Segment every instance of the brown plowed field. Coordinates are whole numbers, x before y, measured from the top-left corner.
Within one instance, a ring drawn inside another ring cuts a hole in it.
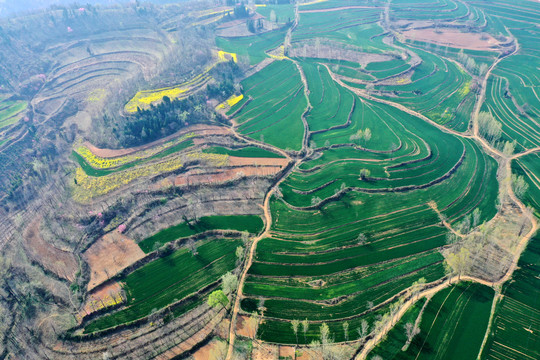
[[[106,285],[91,293],[86,302],[84,306],[81,310],[78,315],[79,322],[83,317],[92,313],[105,307],[109,307],[119,303],[123,302],[122,294],[122,288],[118,282],[113,282]]]
[[[88,286],[88,291],[107,280],[122,270],[145,256],[144,252],[138,246],[135,241],[119,233],[115,230],[99,239],[87,250],[83,253],[83,257],[90,267],[91,273],[91,277]]]
[[[232,180],[240,176],[267,176],[276,174],[283,168],[279,166],[266,166],[262,167],[250,166],[243,166],[238,168],[228,169],[217,169],[211,173],[201,171],[200,174],[196,171],[185,173],[175,178],[175,185],[179,186],[203,184],[220,183]]]
[[[57,248],[46,242],[41,236],[39,230],[39,226],[41,222],[41,217],[31,222],[24,232],[23,237],[24,245],[27,251],[27,254],[35,261],[41,264],[46,269],[54,273],[60,277],[73,282],[79,267],[78,262],[74,254]]]
[[[224,135],[229,133],[228,129],[224,127],[208,125],[193,125],[181,130],[174,134],[168,136],[164,138],[141,146],[123,149],[104,149],[98,148],[88,142],[83,143],[94,155],[106,158],[112,158],[126,155],[162,144],[170,140],[188,133],[194,133],[199,136],[214,135]]]
[[[415,29],[403,31],[402,33],[407,39],[422,41],[440,45],[466,49],[488,51],[499,46],[500,43],[496,39],[489,35],[476,33],[465,33],[461,32],[457,29],[446,29],[439,31],[442,33],[436,33],[434,28],[428,29]],[[482,36],[486,36],[486,40],[482,40]]]
[[[217,168],[207,171],[200,169],[191,170],[176,177],[174,182],[175,186],[180,186],[204,184],[219,183],[229,181],[241,176],[271,176],[281,171],[283,167],[287,165],[288,160],[283,158],[252,158],[228,156],[228,166],[234,166],[234,168]]]

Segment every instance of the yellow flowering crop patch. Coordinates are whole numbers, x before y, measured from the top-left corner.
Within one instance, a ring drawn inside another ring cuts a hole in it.
[[[84,158],[88,163],[91,166],[98,169],[108,169],[113,168],[138,160],[150,157],[168,148],[178,144],[197,135],[194,133],[189,133],[176,139],[160,145],[128,155],[111,158],[104,158],[94,155],[86,146],[79,146],[75,151]]]
[[[245,95],[241,94],[237,96],[233,95],[223,102],[216,107],[216,109],[225,109],[226,107],[230,107],[229,108],[235,105],[239,102],[245,97],[243,96]]]
[[[122,186],[127,184],[136,179],[141,177],[155,175],[176,170],[182,167],[183,163],[181,157],[176,157],[163,162],[149,164],[140,167],[123,171],[100,177],[91,177],[87,175],[81,167],[77,168],[75,177],[76,184],[73,190],[73,197],[75,201],[82,203],[86,203],[95,197],[104,195]]]
[[[199,160],[203,161],[214,167],[227,166],[229,155],[197,152],[192,152],[181,156],[177,156],[159,163],[151,163],[138,167],[100,177],[92,177],[87,175],[81,167],[77,168],[75,176],[75,183],[72,194],[75,201],[82,203],[88,203],[95,197],[102,196],[127,184],[140,177],[151,176],[173,171],[182,168],[184,159]]]
[[[219,51],[218,52],[218,57],[219,61],[225,62],[230,60],[226,57],[228,56],[234,60],[234,62],[237,62],[237,54],[235,53],[226,52],[221,50]]]
[[[212,9],[201,11],[196,13],[192,13],[189,15],[195,16],[199,18],[206,16],[221,14],[223,14],[232,10],[232,7],[227,7],[225,8],[221,8],[217,10]]]
[[[106,90],[102,89],[94,89],[89,95],[87,99],[88,102],[98,102],[104,99],[107,93]]]
[[[194,152],[186,155],[186,157],[195,160],[202,160],[208,162],[209,165],[218,167],[222,166],[226,166],[228,162],[228,155],[220,154],[206,153],[198,152]]]
[[[281,46],[272,51],[267,53],[268,56],[277,60],[281,60],[288,59],[288,58],[284,53],[284,47],[282,44]]]
[[[465,97],[470,91],[471,81],[467,81],[469,82],[465,83],[463,87],[459,90],[459,94],[463,97]]]

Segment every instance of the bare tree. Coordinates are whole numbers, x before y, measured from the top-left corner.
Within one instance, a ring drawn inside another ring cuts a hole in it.
[[[349,323],[346,321],[342,324],[343,328],[343,329],[345,341],[348,341],[349,339]]]
[[[300,323],[300,321],[296,319],[295,319],[291,321],[291,323],[292,329],[295,335],[296,339],[296,344],[298,344],[298,330]]]
[[[356,239],[358,245],[365,245],[367,242],[367,236],[363,233],[359,233]]]
[[[302,321],[302,328],[304,336],[304,340],[306,343],[306,335],[308,331],[309,327],[309,322],[307,318]]]

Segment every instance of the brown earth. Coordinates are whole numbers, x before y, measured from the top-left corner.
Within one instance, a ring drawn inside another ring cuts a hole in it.
[[[283,158],[251,158],[228,156],[228,166],[234,166],[234,168],[217,168],[210,171],[203,169],[195,169],[187,172],[176,177],[174,181],[174,186],[182,186],[198,184],[220,183],[232,180],[241,176],[269,176],[277,173],[288,164],[288,160]]]
[[[46,242],[40,235],[39,227],[41,222],[41,216],[30,223],[23,235],[23,243],[28,255],[46,269],[54,273],[58,276],[73,282],[79,268],[78,261],[73,253],[59,249]]]
[[[192,125],[173,134],[159,140],[154,141],[150,143],[136,147],[121,149],[104,149],[98,148],[88,142],[83,143],[94,155],[105,158],[110,158],[122,156],[147,149],[164,143],[175,138],[188,133],[194,133],[199,136],[214,135],[224,135],[229,133],[228,129],[224,127],[208,125]]]
[[[222,311],[217,315],[200,330],[183,342],[159,355],[154,359],[161,360],[167,360],[176,358],[180,355],[190,350],[195,346],[203,341],[213,330],[223,318],[223,311]],[[192,356],[197,360],[205,360],[210,358],[210,350],[215,347],[217,342],[211,342],[209,347],[204,347],[195,352]],[[202,352],[198,352],[202,350]]]
[[[295,348],[291,346],[280,346],[279,349],[279,357],[285,359],[289,359],[294,360],[295,358]]]
[[[373,62],[381,62],[393,60],[395,57],[384,54],[374,54],[361,51],[361,48],[345,47],[338,42],[325,40],[317,47],[314,41],[304,41],[295,43],[295,46],[289,50],[289,57],[302,57],[339,60],[355,62],[364,67]]]
[[[88,290],[92,289],[104,282],[128,266],[145,256],[144,252],[138,246],[135,241],[121,234],[116,230],[105,235],[99,239],[87,250],[83,254],[84,260],[89,264],[91,272],[91,277],[88,286]]]
[[[258,342],[254,342],[254,346],[252,354],[252,360],[275,360],[279,358],[279,351],[278,346],[266,343]]]
[[[222,183],[224,182],[233,180],[238,177],[249,176],[267,176],[276,174],[283,168],[279,166],[266,166],[262,167],[250,166],[244,166],[231,169],[217,169],[211,173],[209,173],[201,169],[187,172],[187,173],[177,176],[174,182],[175,186],[182,186],[202,184]]]
[[[236,334],[247,338],[252,338],[251,334],[252,332],[249,328],[246,321],[247,317],[242,315],[238,317],[236,325]]]
[[[77,317],[79,321],[85,316],[90,314],[103,308],[108,307],[115,305],[124,301],[124,299],[122,296],[122,289],[121,285],[117,282],[113,282],[106,285],[91,293],[86,302],[84,306],[79,313]]]
[[[493,50],[499,46],[500,42],[488,34],[472,33],[465,33],[461,32],[457,29],[449,29],[439,30],[440,33],[436,33],[435,29],[430,28],[428,29],[415,29],[403,31],[402,33],[407,39],[422,41],[440,45],[473,50],[485,50],[483,51]],[[486,40],[482,40],[482,37],[486,37]]]

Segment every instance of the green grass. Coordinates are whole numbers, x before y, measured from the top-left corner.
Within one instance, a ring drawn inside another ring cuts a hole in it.
[[[300,150],[304,131],[301,118],[306,106],[306,101],[299,72],[291,61],[284,60],[274,62],[252,76],[242,81],[244,96],[254,99],[241,109],[234,119],[238,125],[239,131],[253,139],[260,140],[283,149]]]
[[[275,48],[283,44],[283,43],[287,28],[283,28],[278,30],[273,31],[262,34],[245,37],[229,38],[216,37],[216,46],[224,51],[236,53],[249,61],[250,65],[254,65],[269,57],[264,53],[267,51]]]
[[[211,147],[203,150],[204,153],[224,154],[227,155],[239,157],[256,158],[258,157],[263,158],[283,158],[282,154],[272,152],[258,147],[253,146],[249,146],[244,148],[238,149],[231,149],[220,147]]]
[[[210,284],[217,282],[222,275],[235,267],[236,260],[235,249],[242,243],[237,240],[218,239],[208,242],[198,247],[198,254],[194,256],[191,252],[185,249],[178,250],[169,255],[151,262],[131,273],[121,280],[127,295],[127,301],[126,306],[119,310],[95,319],[85,326],[85,333],[90,333],[133,321],[149,315],[153,312],[191,295]],[[200,303],[201,296],[191,297],[184,306],[175,310],[178,315]]]
[[[172,241],[211,230],[227,230],[246,231],[254,234],[260,232],[263,227],[263,222],[260,216],[253,215],[232,215],[228,216],[215,216],[203,217],[197,220],[193,220],[189,223],[183,222],[179,224],[163,230],[139,242],[140,248],[146,253],[152,252],[155,248]]]
[[[422,316],[422,320],[420,324],[420,333],[414,338],[407,351],[402,352],[399,347],[404,345],[404,337],[396,333],[404,333],[403,324],[399,323],[390,333],[384,341],[370,353],[370,356],[379,355],[386,359],[455,359],[472,360],[477,358],[480,346],[487,328],[494,292],[491,288],[482,285],[469,283],[460,283],[437,293],[428,303]],[[405,315],[411,321],[413,317],[410,313]]]
[[[267,20],[270,21],[270,15],[272,10],[276,16],[277,23],[281,23],[281,24],[289,22],[294,20],[294,4],[283,4],[273,5],[267,4],[266,6],[256,7],[256,11],[260,14],[266,17]]]
[[[26,109],[29,104],[25,101],[18,101],[6,100],[2,99],[0,102],[0,129],[13,124],[20,120],[22,114]]]

